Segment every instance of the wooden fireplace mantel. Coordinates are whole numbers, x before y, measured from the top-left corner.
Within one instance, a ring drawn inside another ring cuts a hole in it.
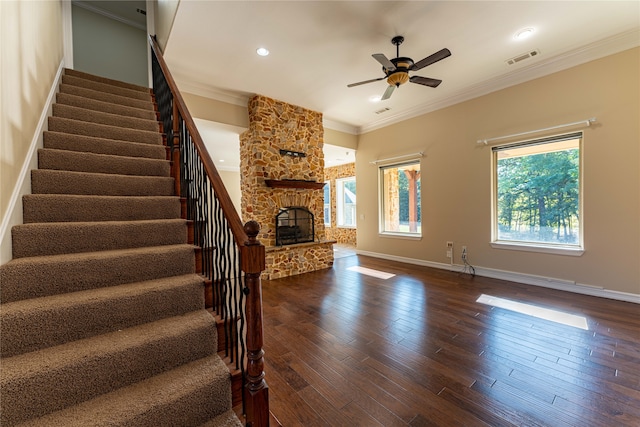
[[[303,180],[276,180],[268,179],[264,181],[268,187],[277,188],[288,188],[311,189],[322,189],[326,183],[322,182],[319,182]]]

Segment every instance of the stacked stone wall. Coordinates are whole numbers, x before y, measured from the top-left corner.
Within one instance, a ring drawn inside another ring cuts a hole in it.
[[[325,226],[325,235],[327,239],[336,241],[342,244],[347,244],[355,246],[357,243],[357,232],[355,228],[337,227],[337,208],[336,185],[336,180],[342,178],[355,177],[355,163],[348,163],[350,164],[341,165],[324,169],[325,181],[329,181],[331,188],[330,192],[331,198],[331,226]]]
[[[255,220],[262,226],[258,238],[267,248],[267,278],[275,278],[269,273],[277,270],[280,275],[284,271],[300,273],[330,266],[333,262],[332,252],[323,254],[317,255],[321,250],[315,250],[290,247],[287,257],[271,255],[270,248],[275,247],[276,217],[280,210],[289,207],[305,207],[314,214],[315,242],[325,242],[323,189],[295,188],[274,188],[267,186],[266,180],[287,180],[324,182],[324,162],[323,145],[324,131],[321,113],[259,95],[249,99],[249,129],[240,135],[241,207],[243,221]],[[289,154],[283,154],[280,150],[284,150]],[[292,251],[300,252],[293,256]]]

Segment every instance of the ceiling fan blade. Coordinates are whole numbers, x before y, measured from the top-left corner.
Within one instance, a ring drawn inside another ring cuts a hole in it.
[[[389,85],[388,87],[381,98],[381,100],[385,100],[389,98],[392,94],[394,90],[397,87],[394,85]]]
[[[386,70],[390,71],[394,71],[396,68],[394,64],[383,54],[381,53],[376,53],[378,54],[373,54],[372,57],[378,61]]]
[[[364,81],[348,84],[347,87],[352,87],[361,85],[373,82],[382,80],[386,78],[386,75],[385,77],[375,78],[377,79],[372,79]]]
[[[410,78],[410,82],[419,84],[435,88],[436,87],[442,83],[442,80],[429,78],[418,76],[413,76]]]
[[[416,71],[450,56],[451,52],[446,48],[445,48],[415,63],[411,69],[412,71]]]

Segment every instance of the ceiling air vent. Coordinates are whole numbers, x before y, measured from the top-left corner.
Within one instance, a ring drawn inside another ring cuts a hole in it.
[[[381,114],[386,112],[390,110],[392,108],[386,107],[385,108],[375,111],[376,114]]]
[[[540,54],[540,51],[536,49],[514,57],[507,60],[506,59],[506,63],[509,65],[513,65],[520,62],[538,55]]]

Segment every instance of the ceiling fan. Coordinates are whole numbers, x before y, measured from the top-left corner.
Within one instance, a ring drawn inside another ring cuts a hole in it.
[[[445,48],[415,63],[411,58],[399,56],[399,46],[404,42],[404,37],[400,36],[395,36],[391,41],[396,47],[396,58],[389,60],[383,53],[378,53],[371,55],[382,65],[382,69],[385,74],[384,77],[377,78],[350,84],[346,87],[352,87],[386,79],[389,85],[380,100],[385,100],[389,98],[395,89],[408,81],[419,84],[435,88],[443,81],[441,80],[418,76],[413,76],[409,77],[409,71],[416,71],[450,56],[452,52]]]

